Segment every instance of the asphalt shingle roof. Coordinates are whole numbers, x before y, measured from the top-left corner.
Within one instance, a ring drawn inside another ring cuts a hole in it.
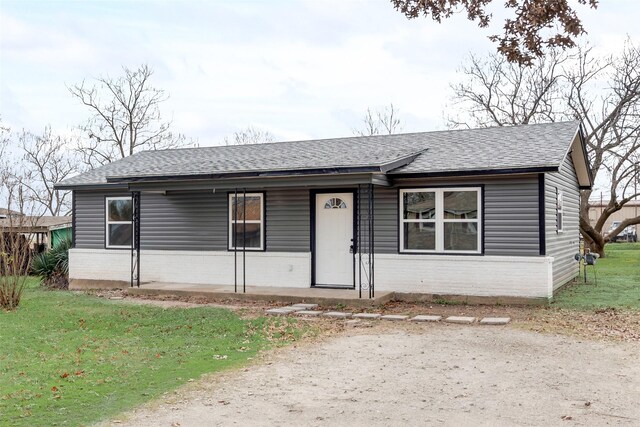
[[[559,167],[565,156],[579,127],[579,122],[560,122],[554,123],[462,130],[456,130],[287,142],[249,145],[206,147],[142,152],[60,182],[63,187],[102,184],[107,183],[107,178],[139,178],[159,176],[187,176],[290,171],[366,167],[380,167],[416,154],[415,160],[390,172],[394,174],[428,173],[433,174],[460,171],[483,171],[528,168]]]

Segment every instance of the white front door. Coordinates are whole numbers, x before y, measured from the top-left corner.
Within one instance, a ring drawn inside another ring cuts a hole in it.
[[[354,223],[353,193],[322,193],[316,195],[315,240],[315,285],[353,287],[353,255],[350,250],[352,243]]]

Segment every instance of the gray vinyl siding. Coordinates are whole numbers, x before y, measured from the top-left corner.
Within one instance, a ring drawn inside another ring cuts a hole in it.
[[[141,193],[140,224],[140,243],[142,249],[155,250],[193,250],[200,251],[227,250],[227,193],[198,192],[196,193],[169,193],[165,195],[154,193]]]
[[[554,258],[553,267],[553,276],[554,290],[578,275],[579,264],[574,260],[574,256],[579,250],[579,200],[580,196],[575,169],[570,155],[568,155],[559,172],[545,174],[545,207],[546,253]],[[564,226],[562,232],[558,232],[556,217],[556,190],[562,190],[564,202]]]
[[[227,250],[228,216],[228,192],[199,191],[195,192],[141,193],[141,249],[212,251]],[[484,186],[484,255],[509,255],[532,256],[539,255],[538,215],[538,182],[536,174],[522,177],[507,177],[479,179],[460,179],[402,180],[396,184],[403,187],[458,186]],[[310,193],[309,189],[268,189],[265,193],[265,222],[266,252],[310,252]],[[76,248],[104,248],[104,199],[106,195],[127,195],[127,193],[83,192],[77,191],[76,196]],[[398,188],[377,187],[374,192],[375,244],[376,253],[398,253]],[[367,206],[366,196],[362,198],[363,208]],[[246,189],[251,192],[260,190]]]
[[[310,194],[308,189],[278,189],[276,190],[268,190],[266,194],[266,235],[267,251],[276,252],[310,252]]]
[[[157,193],[141,193],[141,223],[140,232],[141,248],[149,250],[174,250],[219,251],[227,250],[228,232],[228,192],[173,192],[165,195]],[[310,252],[309,211],[309,191],[300,189],[287,190],[275,189],[265,192],[266,228],[266,251]],[[76,248],[101,249],[105,247],[105,196],[126,196],[130,193],[114,192],[79,192],[75,193],[76,201]],[[255,192],[247,188],[247,192]]]
[[[539,236],[538,181],[536,175],[523,177],[488,178],[481,180],[452,179],[448,180],[412,180],[398,181],[397,186],[408,188],[455,186],[484,186],[484,255],[539,256]],[[377,253],[398,253],[398,188],[381,188],[374,195],[376,203],[375,220],[375,247]]]
[[[77,248],[98,249],[105,249],[105,197],[127,196],[129,193],[115,192],[95,192],[75,191],[75,210],[74,214],[75,220],[75,244]]]

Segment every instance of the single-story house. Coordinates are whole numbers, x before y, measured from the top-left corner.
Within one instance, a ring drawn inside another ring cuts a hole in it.
[[[552,298],[554,291],[578,275],[578,265],[573,258],[579,249],[579,190],[593,186],[580,122],[558,123],[246,145],[144,151],[56,184],[58,189],[73,190],[74,246],[70,253],[70,287],[92,285],[126,286],[137,281],[230,285],[335,288],[352,289],[365,297],[378,290],[406,293],[500,297]]]

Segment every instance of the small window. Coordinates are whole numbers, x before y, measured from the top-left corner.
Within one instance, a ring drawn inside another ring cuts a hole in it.
[[[340,198],[331,198],[325,203],[324,208],[325,209],[346,209],[347,207],[346,203]]]
[[[564,211],[563,200],[563,191],[556,189],[556,218],[557,232],[563,232],[563,216]]]
[[[106,248],[121,248],[126,249],[131,247],[133,239],[133,226],[132,222],[133,214],[133,205],[131,197],[111,197],[106,199]]]
[[[259,193],[247,193],[246,195],[238,194],[229,194],[229,242],[228,246],[230,250],[242,249],[251,250],[263,250],[264,246],[264,205],[263,194]]]
[[[400,244],[401,252],[474,253],[479,253],[481,249],[480,216],[480,188],[444,188],[442,189],[421,189],[401,190],[400,205],[401,217]]]

